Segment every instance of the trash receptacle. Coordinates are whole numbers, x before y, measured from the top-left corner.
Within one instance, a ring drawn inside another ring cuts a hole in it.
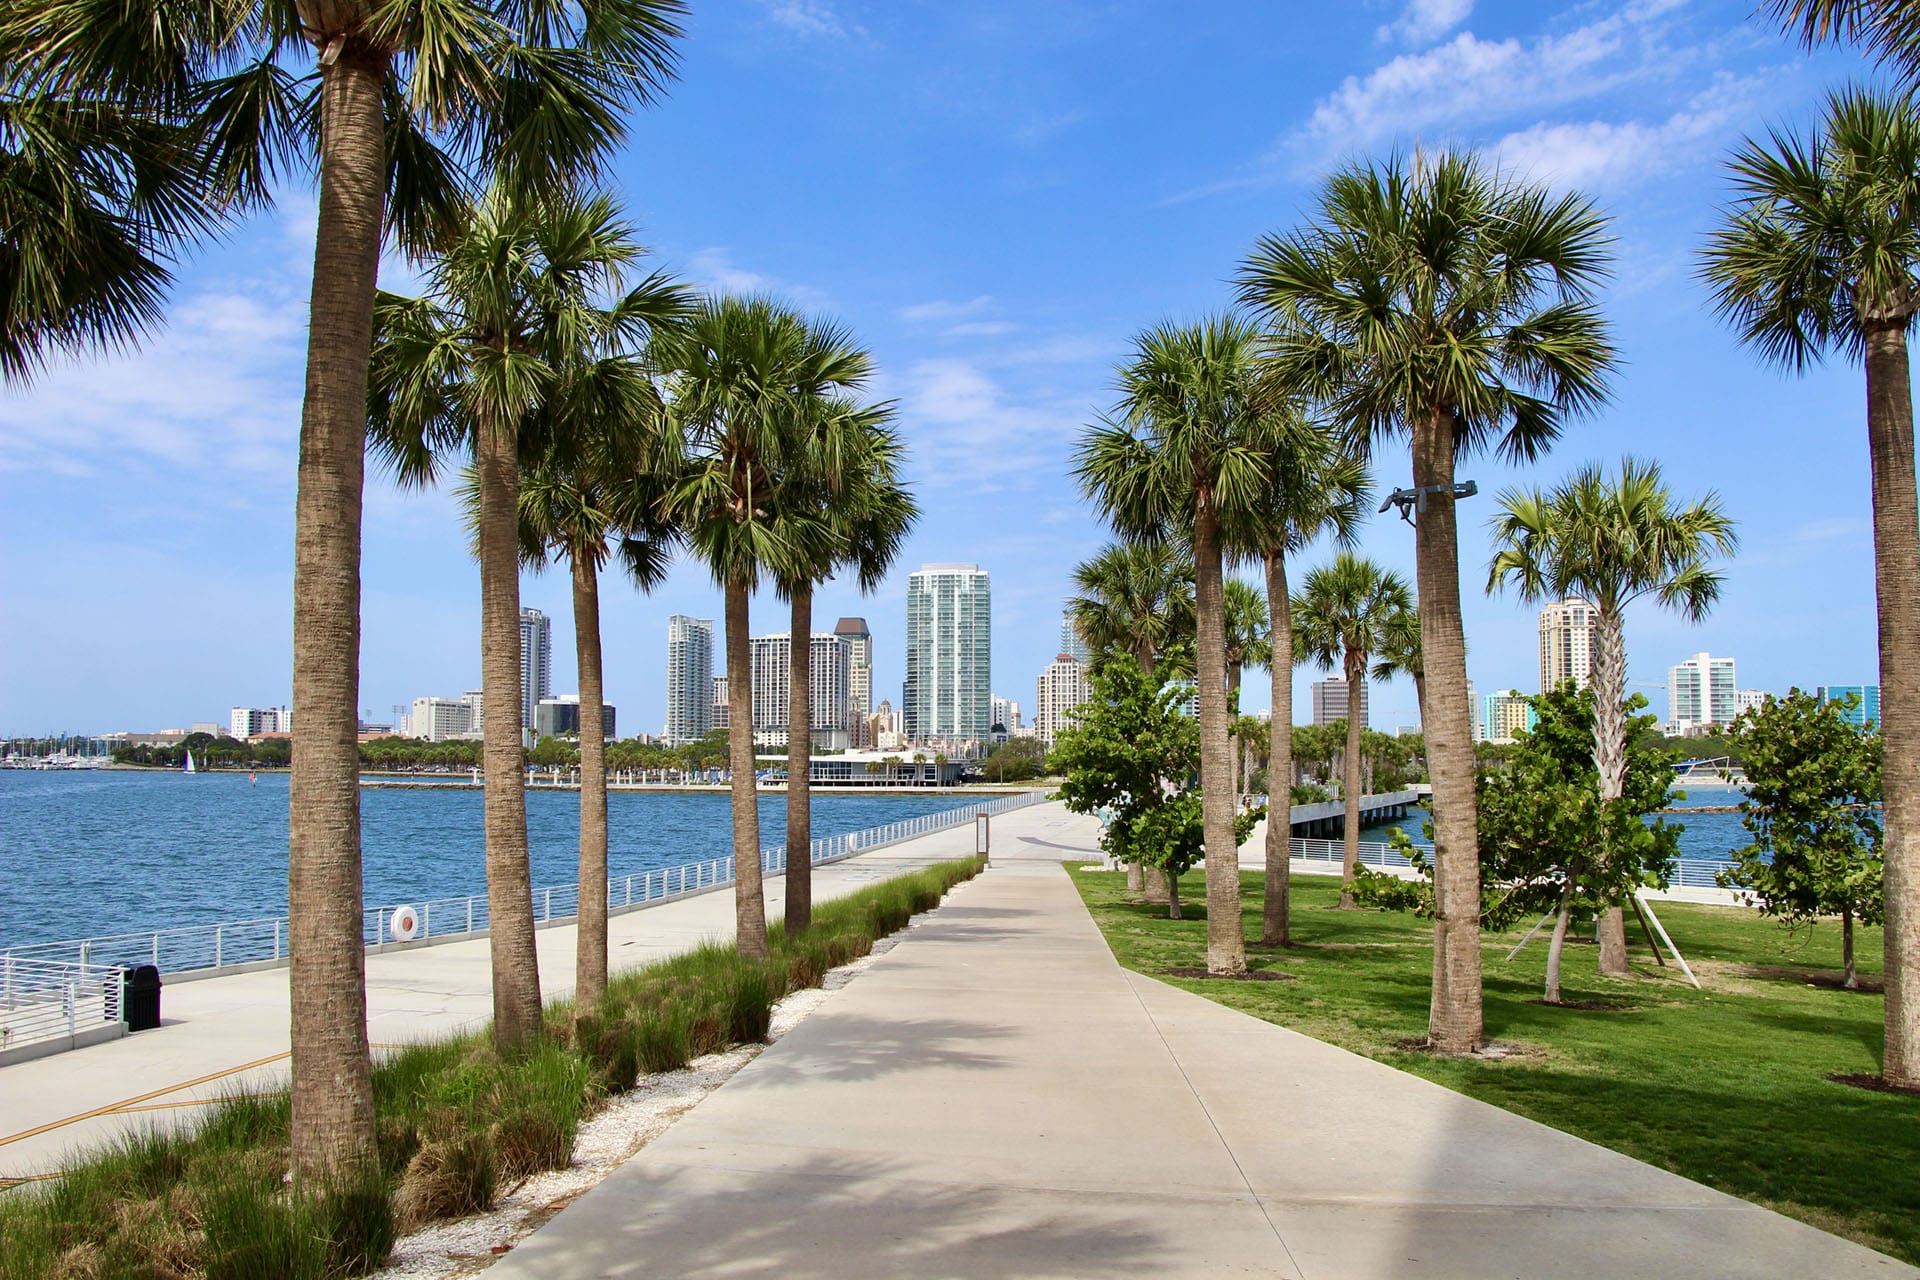
[[[160,1024],[160,993],[162,985],[159,970],[151,963],[128,968],[123,976],[122,1015],[129,1031],[137,1031],[157,1028]]]

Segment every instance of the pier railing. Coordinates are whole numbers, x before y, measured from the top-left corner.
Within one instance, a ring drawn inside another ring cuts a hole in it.
[[[1698,888],[1718,888],[1717,873],[1735,864],[1731,859],[1685,858],[1677,861],[1669,883],[1671,887]],[[1340,864],[1344,857],[1342,840],[1294,837],[1290,840],[1290,857],[1300,860]],[[1386,842],[1361,841],[1359,845],[1359,861],[1362,865],[1387,868],[1408,868],[1412,863]],[[1430,856],[1432,846],[1415,846]]]
[[[284,915],[17,946],[0,952],[0,968],[15,961],[74,966],[153,964],[168,976],[246,966],[271,966],[285,962],[288,952],[288,921]],[[816,865],[833,862],[886,845],[971,823],[981,814],[993,815],[1023,808],[1045,799],[1046,792],[1031,791],[810,841],[810,861]],[[368,947],[402,942],[392,931],[394,911],[405,905],[417,912],[417,930],[408,943],[471,934],[488,928],[488,898],[483,894],[364,907],[361,933]],[[708,891],[733,883],[734,859],[730,856],[649,870],[609,879],[608,909],[617,913]],[[533,905],[536,926],[560,923],[578,917],[578,884],[534,888]],[[763,847],[759,856],[764,873],[781,874],[787,868],[786,848],[782,846]]]
[[[58,1040],[75,1042],[89,1033],[116,1026],[122,1021],[123,970],[118,966],[75,963],[0,955],[0,1063],[14,1058],[20,1050]]]

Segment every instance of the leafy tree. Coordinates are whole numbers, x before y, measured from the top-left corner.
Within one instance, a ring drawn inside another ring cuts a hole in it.
[[[1555,918],[1546,967],[1544,1000],[1561,1002],[1562,953],[1570,921],[1595,919],[1606,906],[1645,882],[1663,886],[1677,852],[1681,827],[1661,819],[1646,823],[1645,816],[1668,805],[1673,771],[1665,755],[1633,749],[1628,753],[1621,797],[1602,803],[1595,785],[1593,689],[1573,690],[1570,685],[1532,699],[1539,721],[1516,741],[1506,768],[1482,771],[1477,780],[1479,844],[1488,874],[1482,890],[1481,925],[1497,932],[1551,912]],[[1356,883],[1356,895],[1371,904],[1428,913],[1432,910],[1432,881],[1409,881],[1362,869]],[[1395,842],[1426,877],[1433,867],[1398,831]],[[1656,718],[1637,714],[1647,701],[1636,693],[1625,707],[1626,720],[1636,728]]]
[[[1145,673],[1153,676],[1158,658],[1176,638],[1192,629],[1192,558],[1185,548],[1164,542],[1142,543],[1109,543],[1097,555],[1077,566],[1074,575],[1076,594],[1067,600],[1067,611],[1075,627],[1092,652],[1096,665],[1112,652],[1129,653]]]
[[[1054,745],[1054,765],[1064,778],[1060,795],[1071,812],[1112,814],[1102,836],[1102,848],[1114,858],[1158,867],[1168,876],[1168,918],[1182,918],[1177,879],[1205,856],[1202,801],[1193,786],[1200,765],[1198,724],[1180,712],[1181,690],[1160,687],[1134,662],[1116,661],[1104,665],[1091,676],[1095,694],[1072,727]],[[1234,835],[1244,841],[1260,814],[1235,815]]]
[[[1797,689],[1778,699],[1769,694],[1760,708],[1747,711],[1736,720],[1728,736],[1744,747],[1748,799],[1741,804],[1742,822],[1754,841],[1734,851],[1735,865],[1718,875],[1722,886],[1752,892],[1760,910],[1791,928],[1812,924],[1821,914],[1841,916],[1846,988],[1856,989],[1854,923],[1879,924],[1884,910],[1881,821],[1874,807],[1882,795],[1881,745],[1877,735],[1859,730],[1843,717],[1858,699],[1823,702]]]
[[[1325,670],[1341,669],[1347,682],[1349,703],[1344,752],[1343,890],[1338,906],[1351,910],[1357,905],[1344,884],[1352,879],[1357,866],[1361,816],[1362,720],[1358,713],[1368,674],[1369,655],[1378,652],[1388,623],[1412,609],[1412,596],[1403,578],[1350,551],[1341,551],[1330,564],[1309,572],[1302,591],[1291,603],[1295,652]]]
[[[1626,652],[1624,634],[1626,607],[1640,600],[1653,600],[1693,624],[1701,621],[1717,600],[1724,576],[1711,566],[1715,555],[1729,555],[1738,547],[1733,525],[1714,493],[1689,504],[1679,504],[1665,484],[1658,463],[1626,457],[1616,478],[1596,465],[1581,467],[1552,490],[1510,489],[1501,494],[1493,528],[1496,552],[1489,569],[1488,592],[1510,584],[1529,604],[1578,596],[1597,614],[1599,641],[1591,668],[1597,706],[1594,742],[1597,783],[1603,805],[1621,795],[1629,733],[1625,721]],[[1623,913],[1616,903],[1603,916],[1600,933],[1600,971],[1616,977],[1628,974]]]
[[[1885,1078],[1892,1084],[1920,1088],[1920,595],[1913,583],[1920,556],[1920,497],[1917,493],[1908,337],[1920,308],[1920,114],[1911,98],[1849,88],[1830,97],[1822,120],[1806,136],[1776,130],[1764,144],[1750,139],[1728,164],[1738,198],[1710,242],[1701,268],[1724,314],[1765,358],[1799,373],[1834,350],[1864,365],[1874,533],[1885,787]]]
[[[998,783],[1026,781],[1044,775],[1047,765],[1046,744],[1036,737],[1010,738],[996,747],[983,763],[983,776],[986,781]]]
[[[1602,400],[1616,355],[1592,293],[1611,260],[1606,220],[1586,198],[1504,175],[1470,151],[1450,150],[1351,166],[1327,179],[1310,223],[1293,231],[1263,237],[1238,274],[1244,300],[1271,324],[1271,377],[1281,393],[1321,407],[1361,457],[1371,459],[1390,436],[1411,438],[1412,482],[1425,496],[1414,508],[1418,603],[1430,715],[1425,726],[1434,786],[1439,893],[1429,1037],[1440,1053],[1470,1053],[1483,1034],[1473,760],[1459,591],[1457,514],[1452,493],[1458,460],[1491,447],[1511,461],[1531,461],[1552,443],[1567,418],[1594,409]]]

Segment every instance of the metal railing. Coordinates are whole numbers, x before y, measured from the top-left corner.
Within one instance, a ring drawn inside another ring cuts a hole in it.
[[[0,1053],[33,1044],[73,1036],[122,1021],[123,970],[118,966],[83,964],[0,955]]]
[[[1669,879],[1669,887],[1702,888],[1718,888],[1717,873],[1735,864],[1731,859],[1684,858],[1676,861],[1674,873]],[[1290,855],[1293,859],[1340,864],[1344,856],[1344,846],[1340,840],[1295,837],[1290,840]],[[1362,841],[1359,845],[1359,860],[1362,865],[1401,868],[1411,867],[1410,861],[1385,842]],[[1431,856],[1431,846],[1417,845],[1426,854]]]
[[[80,966],[152,964],[168,975],[246,965],[283,963],[288,953],[288,921],[283,915],[17,946],[0,952],[0,966],[15,960]],[[978,815],[1006,813],[1045,800],[1047,793],[1033,790],[810,842],[810,861],[818,866],[885,845],[973,822]],[[712,890],[733,883],[734,859],[730,856],[633,873],[609,880],[608,908],[618,912]],[[488,897],[484,894],[364,907],[361,934],[369,947],[396,942],[391,927],[393,912],[402,905],[414,907],[420,923],[412,941],[470,934],[488,928]],[[578,916],[578,884],[534,888],[532,898],[536,925],[560,922]],[[785,845],[761,848],[762,870],[776,875],[787,868]]]

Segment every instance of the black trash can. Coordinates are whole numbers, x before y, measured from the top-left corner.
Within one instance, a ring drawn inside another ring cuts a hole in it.
[[[154,965],[145,964],[128,968],[125,972],[123,985],[122,1014],[129,1031],[154,1029],[160,1026],[160,993],[162,984],[159,970]]]

